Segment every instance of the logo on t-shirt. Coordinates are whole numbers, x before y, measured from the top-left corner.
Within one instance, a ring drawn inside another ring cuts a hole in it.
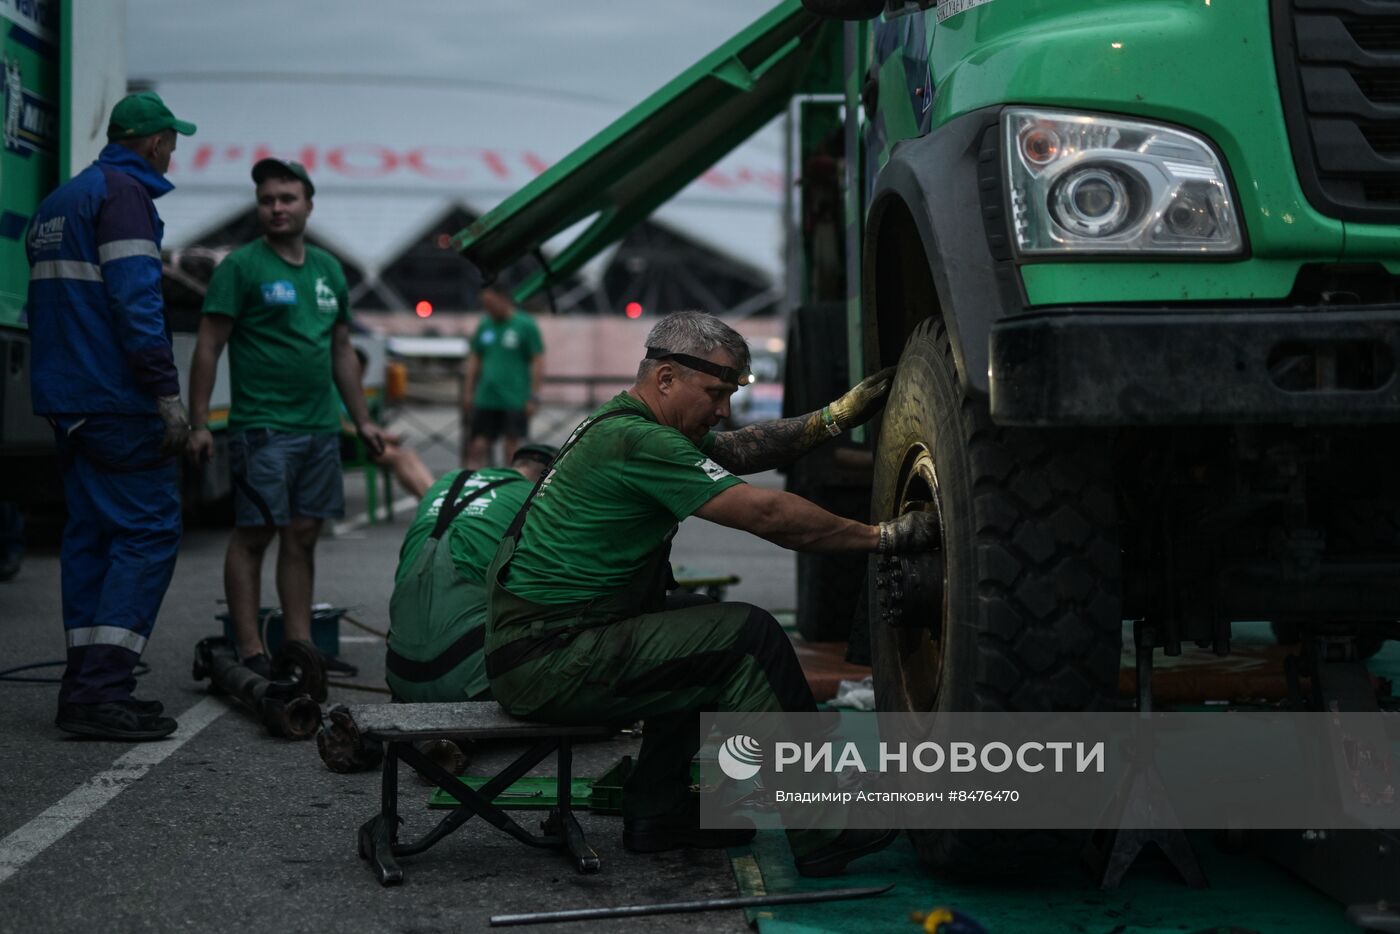
[[[294,305],[297,301],[296,289],[289,280],[278,280],[262,284],[261,288],[263,303],[267,305]]]
[[[325,277],[317,277],[315,288],[317,306],[321,312],[335,312],[339,310],[338,300],[334,292],[327,283]]]
[[[704,458],[695,465],[700,468],[709,476],[712,481],[717,481],[725,478],[731,476],[730,472],[709,458]]]
[[[495,336],[495,331],[485,330],[481,334],[479,339],[482,344],[490,344],[494,342]]]
[[[515,349],[519,344],[519,337],[517,333],[513,331],[506,331],[502,338],[502,347],[509,349]]]

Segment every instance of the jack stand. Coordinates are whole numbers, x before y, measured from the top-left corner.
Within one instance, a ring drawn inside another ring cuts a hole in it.
[[[1137,859],[1149,845],[1155,844],[1190,889],[1208,888],[1205,876],[1171,805],[1154,762],[1148,731],[1144,729],[1134,750],[1131,771],[1113,801],[1123,803],[1116,829],[1100,829],[1092,833],[1083,850],[1083,859],[1102,889],[1115,889]],[[1134,623],[1137,678],[1137,705],[1140,717],[1146,722],[1152,710],[1151,685],[1152,662],[1155,640],[1152,628],[1140,620]]]

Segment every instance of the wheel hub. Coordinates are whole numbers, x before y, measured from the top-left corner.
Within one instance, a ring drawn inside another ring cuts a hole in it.
[[[915,629],[921,628],[940,629],[943,598],[943,574],[941,554],[935,552],[923,555],[882,556],[877,563],[876,584],[876,595],[881,621],[890,626]]]
[[[892,627],[909,630],[929,630],[933,641],[940,641],[945,613],[946,569],[944,557],[944,531],[937,479],[932,459],[926,449],[917,448],[901,477],[898,514],[916,511],[931,513],[938,519],[939,539],[934,550],[919,554],[881,555],[876,568],[876,599],[882,623]]]

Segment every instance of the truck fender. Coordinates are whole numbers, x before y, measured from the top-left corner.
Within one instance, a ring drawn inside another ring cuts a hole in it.
[[[907,337],[922,320],[940,314],[947,327],[960,380],[970,394],[988,395],[989,334],[993,321],[1023,305],[1001,215],[1003,201],[997,129],[1000,108],[995,106],[957,117],[927,135],[897,143],[876,181],[866,221],[862,265],[863,332],[867,372],[896,363]]]

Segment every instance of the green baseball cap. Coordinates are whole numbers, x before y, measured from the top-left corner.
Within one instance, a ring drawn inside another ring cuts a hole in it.
[[[194,124],[177,119],[158,95],[153,90],[127,95],[113,108],[107,134],[109,140],[130,139],[148,136],[171,128],[181,135],[192,135],[197,131]]]
[[[273,157],[267,157],[254,164],[251,174],[255,184],[260,184],[270,176],[285,176],[289,174],[303,183],[305,187],[306,196],[309,200],[314,194],[314,186],[305,167],[299,162],[281,159]]]

